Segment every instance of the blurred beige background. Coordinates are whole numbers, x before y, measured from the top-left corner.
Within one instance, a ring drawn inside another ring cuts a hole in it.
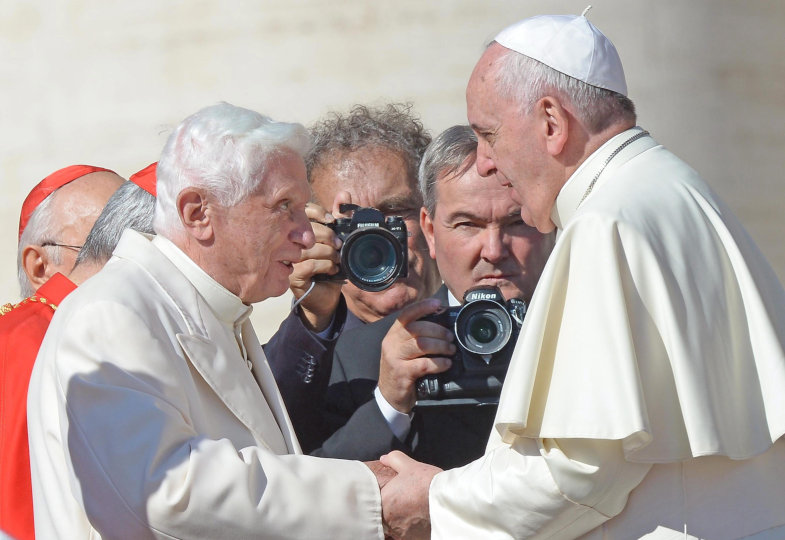
[[[464,88],[484,43],[509,23],[539,13],[580,13],[589,1],[431,0],[364,1],[356,0],[214,0],[117,2],[109,0],[4,0],[0,6],[0,174],[1,198],[0,252],[6,254],[0,268],[0,302],[18,300],[15,272],[16,233],[20,206],[29,189],[50,172],[68,164],[85,163],[109,167],[126,177],[156,159],[171,127],[199,108],[223,100],[285,120],[308,124],[331,109],[344,110],[356,103],[382,104],[387,101],[410,101],[433,134],[453,124],[465,122]],[[695,167],[730,204],[773,265],[781,280],[785,279],[784,201],[785,125],[785,2],[762,0],[663,0],[657,1],[597,0],[588,17],[615,42],[625,66],[630,96],[638,106],[640,124]],[[286,296],[259,304],[252,317],[263,342],[275,330],[291,300]]]

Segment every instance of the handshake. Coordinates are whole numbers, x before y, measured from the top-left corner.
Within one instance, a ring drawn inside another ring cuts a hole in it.
[[[407,540],[426,539],[430,538],[430,522],[428,498],[430,482],[436,474],[442,472],[440,468],[413,460],[401,452],[395,450],[376,461],[366,463],[376,477],[381,491],[382,503],[382,519],[386,539]]]
[[[505,301],[500,291],[490,288],[477,288],[466,292],[463,307],[439,311],[439,300],[430,299],[405,307],[382,342],[379,388],[388,403],[401,412],[409,412],[415,404],[420,385],[425,381],[436,381],[438,387],[456,387],[461,399],[443,400],[477,403],[479,396],[489,394],[489,387],[477,388],[478,394],[473,394],[471,381],[498,378],[500,388],[526,308],[522,300]],[[376,476],[381,491],[383,524],[386,539],[430,539],[429,490],[432,478],[442,469],[412,459],[399,451],[394,451],[375,461],[366,463]],[[454,337],[448,326],[454,328],[459,335]],[[457,337],[458,347],[452,342]]]

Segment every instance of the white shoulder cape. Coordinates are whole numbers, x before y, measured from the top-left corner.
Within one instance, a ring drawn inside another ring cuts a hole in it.
[[[517,436],[536,438],[585,438],[622,440],[627,460],[643,462],[668,462],[706,455],[722,455],[741,460],[763,452],[785,432],[785,290],[743,227],[691,168],[646,136],[616,155],[585,202],[578,202],[612,150],[634,131],[630,130],[611,140],[585,163],[565,186],[557,201],[559,236],[531,302],[508,373],[496,419],[496,429],[508,444]]]

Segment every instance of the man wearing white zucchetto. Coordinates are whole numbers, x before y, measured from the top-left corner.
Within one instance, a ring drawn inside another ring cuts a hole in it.
[[[400,473],[381,491],[387,533],[394,538],[458,538],[584,538],[588,539],[675,538],[785,538],[785,290],[737,218],[692,169],[637,126],[619,57],[612,43],[583,16],[534,16],[504,29],[483,53],[467,85],[468,119],[478,136],[477,168],[483,176],[495,175],[521,205],[522,219],[544,233],[557,229],[557,242],[534,293],[505,382],[486,455],[464,467],[443,472],[394,452],[381,459]]]

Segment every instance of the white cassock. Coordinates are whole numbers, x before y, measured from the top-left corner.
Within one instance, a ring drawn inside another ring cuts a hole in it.
[[[509,368],[486,456],[464,467],[438,474],[430,486],[430,509],[434,538],[586,538],[590,539],[671,538],[785,538],[785,343],[785,292],[768,263],[735,217],[691,168],[635,127],[611,139],[584,162],[561,190],[551,216],[558,229],[557,242],[534,294]]]
[[[38,538],[295,538],[382,538],[379,489],[373,474],[363,463],[303,456],[269,367],[248,319],[251,309],[206,274],[170,241],[126,231],[107,266],[61,303],[44,340],[35,365],[28,394],[28,416],[36,532]]]

